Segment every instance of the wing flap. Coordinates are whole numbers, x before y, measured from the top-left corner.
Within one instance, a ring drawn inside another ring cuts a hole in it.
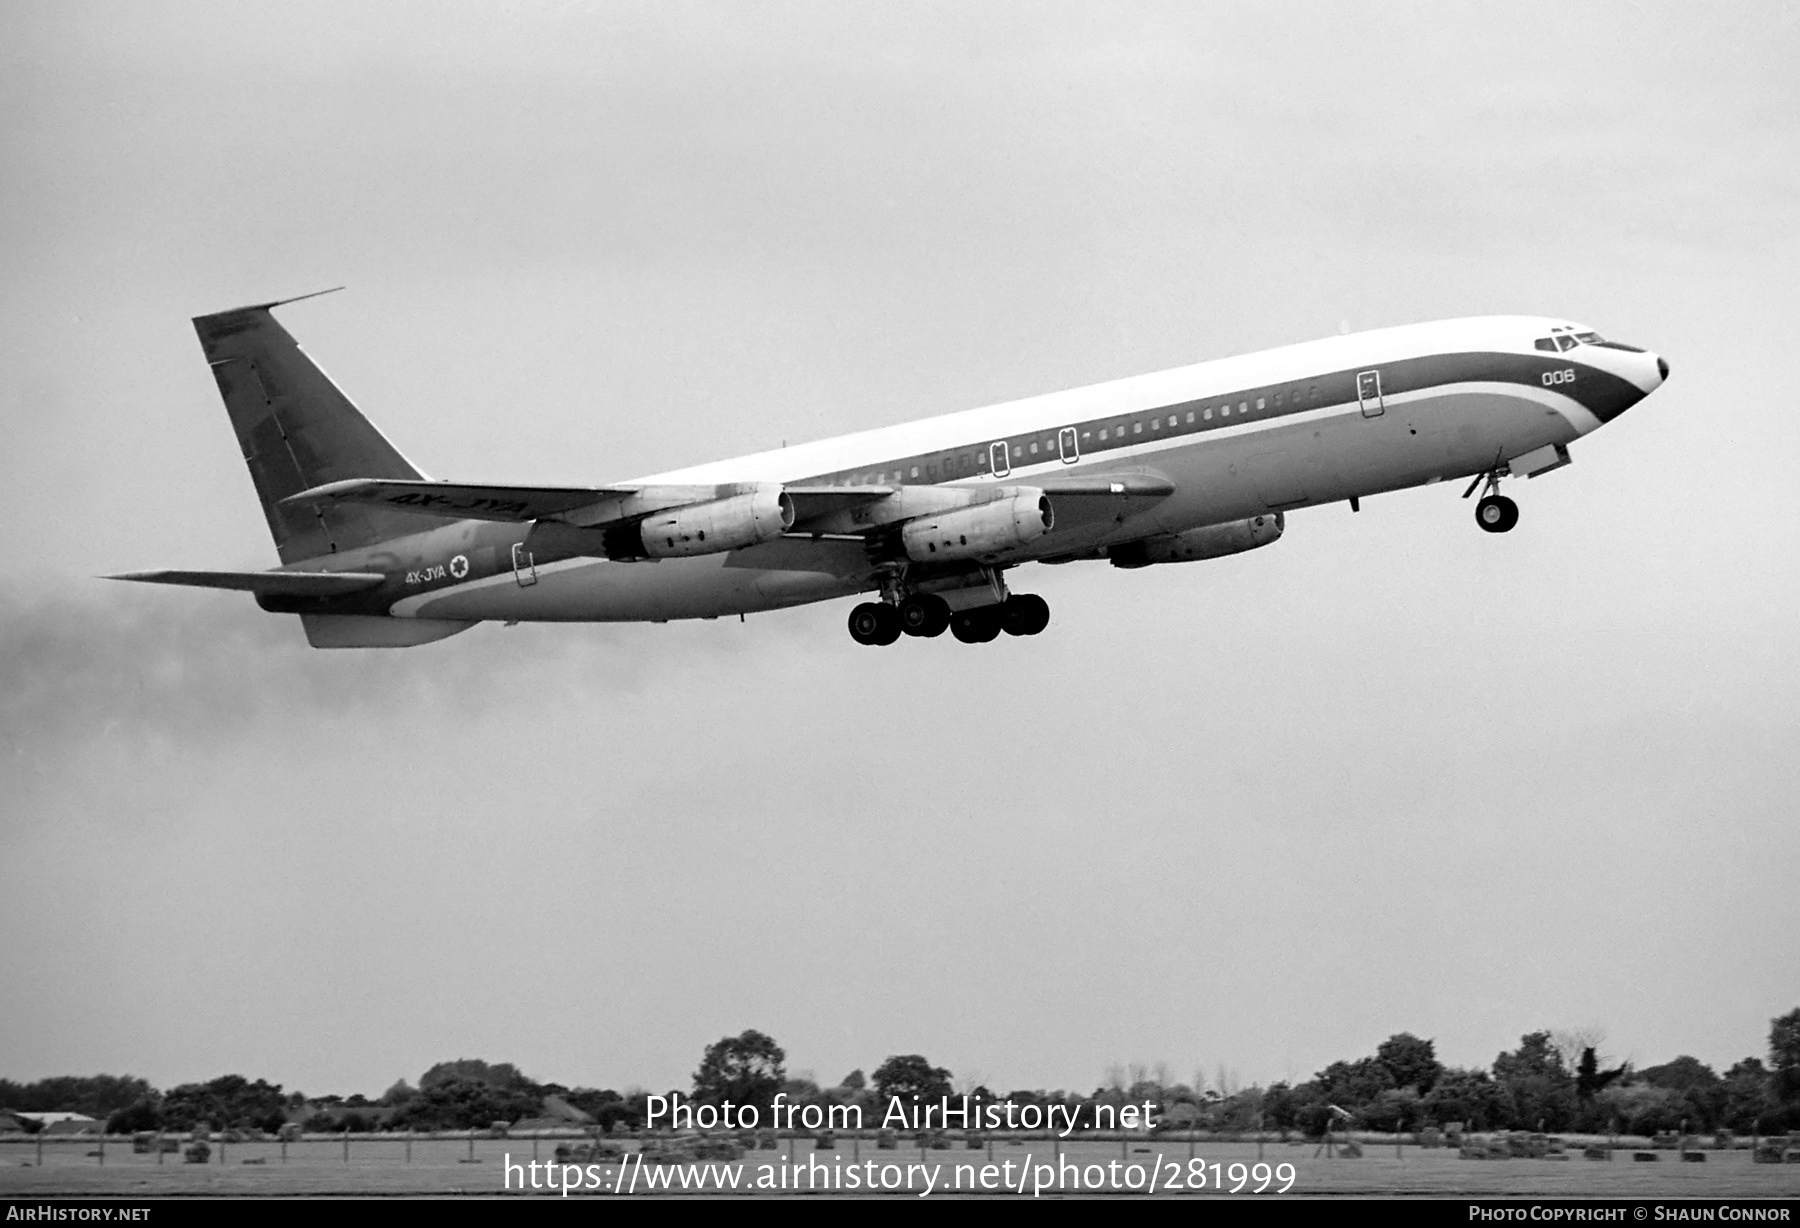
[[[1175,483],[1160,474],[1139,472],[1072,474],[1067,476],[1049,475],[1025,483],[1054,496],[1118,496],[1136,498],[1165,498],[1175,491]]]
[[[139,582],[245,591],[259,595],[291,597],[326,597],[350,594],[378,586],[387,578],[380,573],[350,572],[291,572],[273,571],[245,572],[223,571],[157,570],[108,576],[103,578]]]

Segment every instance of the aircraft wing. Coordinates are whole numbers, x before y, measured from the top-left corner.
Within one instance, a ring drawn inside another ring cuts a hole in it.
[[[313,487],[282,500],[286,503],[353,503],[466,518],[519,523],[543,520],[563,520],[582,527],[599,527],[610,523],[639,519],[652,512],[727,496],[742,488],[713,486],[661,486],[608,488],[490,485],[408,480],[354,479]],[[888,496],[895,488],[886,486],[831,487],[797,486],[784,488],[793,505],[796,523]]]
[[[349,479],[313,487],[281,500],[285,504],[363,504],[399,510],[512,523],[558,520],[579,528],[598,528],[637,520],[658,511],[726,497],[748,488],[740,486],[659,486],[608,488],[494,485],[394,479]],[[1175,490],[1172,482],[1156,473],[1135,472],[1097,475],[1048,475],[1027,484],[1056,497],[1110,496],[1136,500],[1165,498]],[[793,527],[803,533],[807,524],[858,506],[878,502],[901,488],[888,485],[862,486],[793,486],[781,488],[793,507]]]
[[[349,594],[378,586],[387,578],[380,573],[339,572],[255,571],[251,572],[160,570],[107,576],[103,578],[141,582],[247,591],[260,595],[292,597],[325,597]]]
[[[285,504],[304,503],[321,504],[354,503],[448,516],[508,522],[523,522],[561,517],[580,508],[640,493],[635,489],[464,484],[418,480],[350,479],[313,487],[281,500]],[[700,498],[713,497],[709,486],[704,491]]]
[[[881,485],[876,486],[828,487],[789,486],[784,488],[794,507],[794,524],[796,531],[803,531],[807,522],[860,505],[876,502],[893,494],[897,487]]]

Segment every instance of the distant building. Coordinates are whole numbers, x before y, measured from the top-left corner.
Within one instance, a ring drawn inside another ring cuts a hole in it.
[[[593,1121],[592,1116],[585,1111],[572,1105],[561,1096],[554,1094],[544,1096],[542,1116],[566,1123],[588,1124]]]
[[[87,1115],[73,1112],[15,1112],[11,1116],[36,1122],[41,1126],[44,1133],[60,1135],[102,1133],[104,1129],[104,1122]]]

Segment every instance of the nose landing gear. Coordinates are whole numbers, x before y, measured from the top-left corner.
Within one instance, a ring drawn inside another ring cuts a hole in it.
[[[1476,506],[1476,520],[1481,529],[1490,533],[1506,533],[1518,523],[1519,511],[1515,501],[1498,493],[1502,467],[1497,458],[1494,468],[1476,476],[1464,493],[1463,498],[1468,498],[1479,488],[1485,486],[1485,493]]]
[[[1513,528],[1518,521],[1519,513],[1516,502],[1504,496],[1496,494],[1483,497],[1477,504],[1476,517],[1478,524],[1483,530],[1492,533],[1504,533]]]

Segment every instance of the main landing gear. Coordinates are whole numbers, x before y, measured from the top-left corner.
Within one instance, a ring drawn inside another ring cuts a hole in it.
[[[898,639],[902,631],[901,619],[898,610],[893,606],[880,603],[863,603],[853,608],[848,621],[848,629],[853,639],[864,645],[890,645]]]
[[[1047,601],[1031,593],[1010,596],[1003,602],[952,613],[945,600],[933,594],[911,594],[896,604],[868,602],[857,605],[850,613],[848,627],[853,640],[864,645],[886,645],[894,643],[902,633],[917,637],[936,637],[947,629],[960,643],[987,643],[1004,633],[1017,636],[1037,635],[1047,627],[1051,615]]]
[[[1478,474],[1464,493],[1463,498],[1469,498],[1478,487],[1485,486],[1485,493],[1476,506],[1476,520],[1481,529],[1490,533],[1506,533],[1518,523],[1519,511],[1515,502],[1509,498],[1499,494],[1500,467],[1496,465],[1495,469],[1483,474]]]

